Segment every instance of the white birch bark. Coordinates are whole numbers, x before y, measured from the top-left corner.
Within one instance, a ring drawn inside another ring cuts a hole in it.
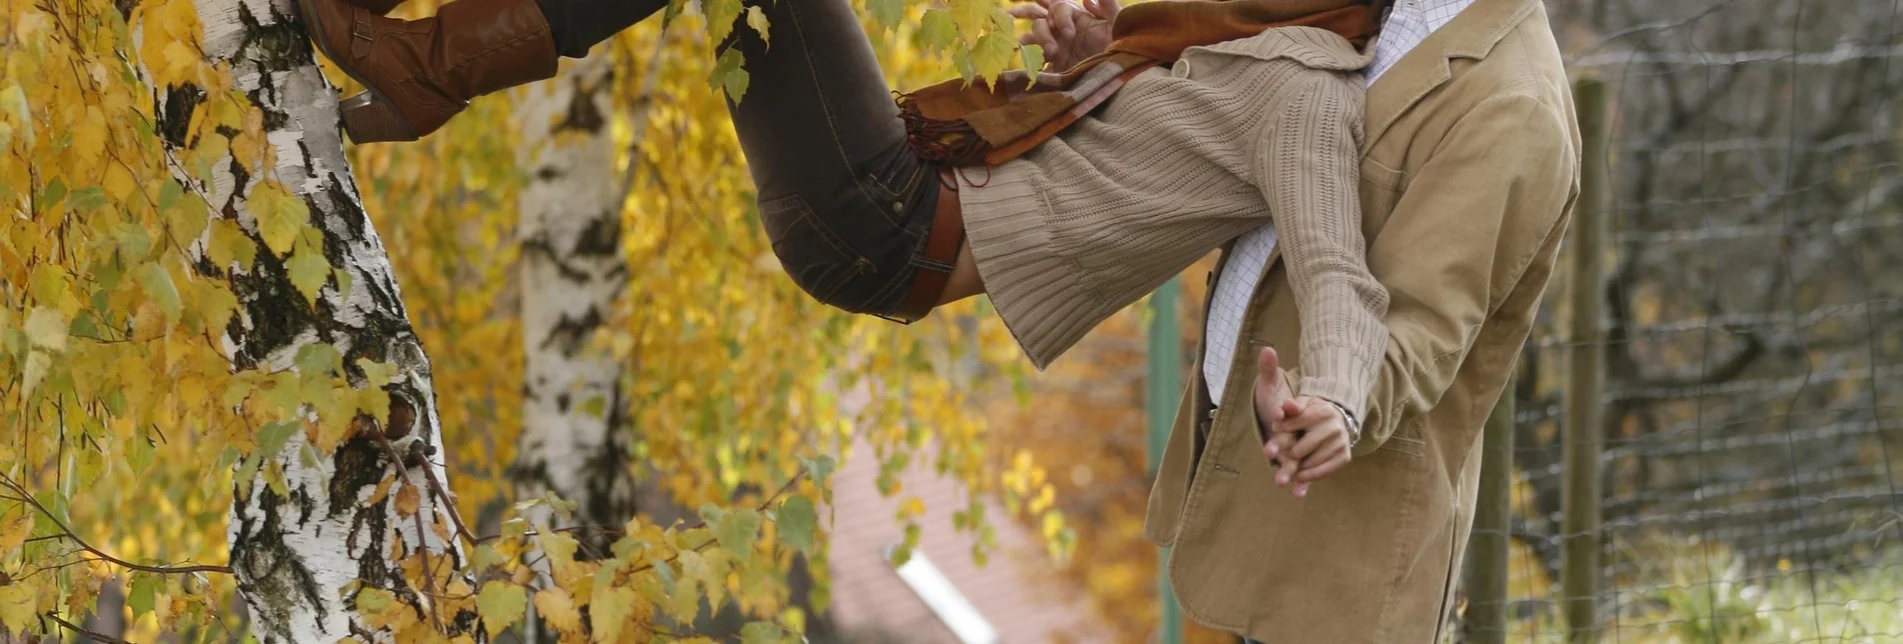
[[[249,270],[213,265],[204,255],[203,237],[190,248],[201,278],[227,279],[241,309],[222,336],[223,347],[236,368],[292,369],[298,349],[310,343],[330,343],[345,357],[347,379],[364,382],[354,363],[359,358],[394,365],[398,373],[387,387],[393,408],[384,427],[361,419],[332,454],[317,455],[300,432],[273,458],[283,471],[289,494],[277,494],[260,478],[236,481],[228,529],[230,560],[249,610],[252,633],[262,642],[328,642],[353,636],[364,641],[391,641],[390,635],[369,628],[346,589],[352,582],[388,590],[413,606],[428,602],[397,564],[423,547],[438,570],[460,570],[463,559],[451,536],[449,500],[436,493],[426,477],[448,484],[438,447],[441,432],[429,362],[412,330],[384,246],[366,216],[342,146],[335,89],[321,76],[291,0],[194,0],[204,30],[202,48],[211,61],[228,63],[236,85],[263,110],[267,136],[277,161],[267,172],[310,208],[311,224],[323,231],[330,266],[351,277],[347,293],[334,277],[323,286],[314,307],[293,287],[283,263],[260,243],[256,261]],[[213,165],[213,176],[196,178],[179,171],[176,177],[209,199],[213,217],[234,218],[256,241],[259,233],[247,199],[260,180],[228,157]],[[193,87],[155,88],[157,126],[169,154],[194,144],[184,140],[193,111],[201,107],[203,92]],[[394,506],[402,486],[414,486],[421,498],[417,515],[401,515]],[[451,630],[470,630],[473,614],[437,616]],[[396,487],[377,503],[366,503],[377,484],[388,476],[397,480]]]
[[[619,384],[621,366],[607,351],[591,350],[590,339],[611,313],[628,280],[628,268],[621,254],[621,184],[609,122],[614,67],[607,53],[569,62],[557,78],[515,89],[511,94],[520,130],[516,161],[529,177],[519,196],[521,314],[525,357],[524,422],[511,472],[518,499],[529,499],[550,493],[579,504],[573,522],[580,525],[623,525],[633,514],[635,489]],[[531,510],[529,520],[562,527],[543,506]]]

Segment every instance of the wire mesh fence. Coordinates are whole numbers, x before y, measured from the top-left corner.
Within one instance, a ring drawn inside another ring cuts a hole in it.
[[[1903,118],[1903,34],[1899,0],[1550,0],[1549,11],[1575,76],[1602,79],[1611,95],[1604,207],[1578,217],[1605,217],[1603,316],[1575,322],[1565,277],[1556,278],[1514,387],[1513,478],[1506,641],[1903,642],[1903,313]],[[1565,427],[1569,354],[1593,334],[1604,357],[1598,473],[1602,493],[1598,524],[1569,535],[1564,517],[1567,473],[1562,448],[1576,433]],[[1566,540],[1581,533],[1597,540],[1600,558],[1591,624],[1563,619]],[[1596,322],[1599,334],[1575,332]]]

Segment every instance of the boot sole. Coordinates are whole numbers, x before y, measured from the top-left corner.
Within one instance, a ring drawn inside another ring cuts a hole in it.
[[[415,129],[393,106],[393,102],[362,75],[353,69],[346,59],[333,52],[324,38],[315,37],[310,39],[319,50],[350,78],[365,87],[366,91],[346,98],[339,103],[345,133],[354,143],[361,144],[383,142],[405,142],[419,140]],[[325,33],[323,20],[312,5],[316,0],[296,0],[300,12],[308,28],[319,34]]]

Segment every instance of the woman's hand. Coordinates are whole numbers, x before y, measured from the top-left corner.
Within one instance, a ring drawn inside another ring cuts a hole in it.
[[[1118,0],[1021,0],[1022,4],[1011,7],[1008,12],[1017,18],[1031,21],[1031,31],[1018,38],[1022,45],[1037,45],[1042,48],[1047,69],[1058,72],[1067,71],[1080,62],[1104,51],[1110,42],[1112,24],[1121,7]]]

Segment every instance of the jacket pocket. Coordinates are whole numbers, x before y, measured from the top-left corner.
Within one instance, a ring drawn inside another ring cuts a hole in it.
[[[1377,451],[1387,450],[1419,458],[1424,458],[1426,454],[1426,442],[1422,439],[1404,435],[1397,433],[1384,442]]]
[[[1363,208],[1363,233],[1370,246],[1395,209],[1410,180],[1405,172],[1394,169],[1371,157],[1364,157],[1361,163],[1360,197]]]
[[[870,264],[854,251],[823,221],[799,194],[760,202],[762,222],[774,252],[788,276],[804,291],[823,303],[840,305],[832,300],[850,280]]]

